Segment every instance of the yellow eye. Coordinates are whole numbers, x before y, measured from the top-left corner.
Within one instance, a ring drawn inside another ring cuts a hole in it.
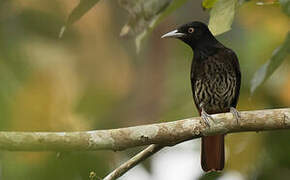
[[[193,33],[194,32],[194,28],[190,27],[189,29],[188,27],[188,33]]]

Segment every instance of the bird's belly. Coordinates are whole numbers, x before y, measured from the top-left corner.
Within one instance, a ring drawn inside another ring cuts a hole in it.
[[[205,111],[210,113],[211,112],[221,112],[226,110],[229,109],[232,102],[235,96],[235,90],[236,78],[231,76],[225,76],[217,75],[210,78],[204,78],[198,79],[195,83],[194,95],[194,99],[199,108],[204,108]]]

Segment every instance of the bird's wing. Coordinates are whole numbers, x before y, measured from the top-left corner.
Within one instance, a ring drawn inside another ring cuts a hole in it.
[[[239,96],[240,89],[241,83],[241,75],[239,62],[237,56],[234,51],[233,51],[230,49],[226,48],[225,50],[228,57],[227,60],[231,61],[230,64],[232,64],[232,67],[234,70],[236,78],[236,85],[235,94],[236,94],[234,99],[233,100],[231,104],[232,107],[236,107],[237,105],[238,100]]]
[[[200,115],[201,113],[201,109],[198,103],[198,100],[196,98],[195,93],[195,89],[196,87],[195,86],[196,76],[198,72],[197,73],[198,69],[198,68],[195,67],[199,64],[197,64],[197,60],[194,59],[192,60],[191,71],[190,77],[191,81],[192,93],[194,101],[195,104],[197,109],[199,112]]]

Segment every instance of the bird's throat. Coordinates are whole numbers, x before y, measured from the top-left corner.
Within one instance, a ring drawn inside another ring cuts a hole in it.
[[[211,56],[217,52],[219,48],[218,47],[216,43],[214,44],[209,44],[202,46],[197,46],[194,48],[192,48],[194,52],[194,57],[201,60],[204,59],[205,59],[210,56]]]

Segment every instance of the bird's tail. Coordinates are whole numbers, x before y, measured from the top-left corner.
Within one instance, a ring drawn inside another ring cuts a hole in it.
[[[224,147],[224,135],[216,135],[212,136],[202,137],[202,143],[201,158],[201,162],[202,168],[205,172],[214,171],[219,171],[223,169],[224,167],[225,156]]]

